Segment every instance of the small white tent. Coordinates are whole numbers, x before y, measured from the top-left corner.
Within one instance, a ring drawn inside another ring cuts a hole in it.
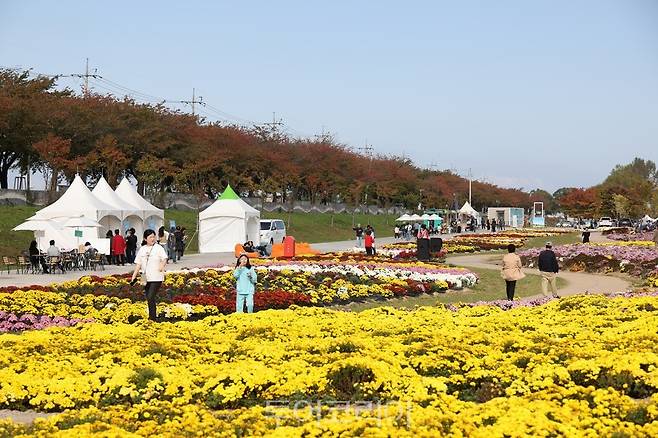
[[[481,215],[474,209],[473,208],[468,201],[466,201],[459,211],[459,214],[462,215],[478,217]]]
[[[236,244],[250,240],[258,243],[260,231],[260,212],[247,204],[237,195],[229,185],[223,193],[214,203],[199,214],[199,253],[222,252],[233,252]]]
[[[124,202],[132,206],[133,210],[137,212],[137,215],[128,215],[124,224],[134,228],[139,239],[144,229],[149,228],[156,230],[164,224],[164,211],[152,205],[141,196],[137,192],[132,186],[125,176],[114,192]]]
[[[110,186],[102,175],[92,192],[97,198],[116,209],[119,214],[106,216],[99,222],[104,230],[112,230],[119,229],[123,232],[122,224],[128,228],[133,227],[137,228],[133,224],[141,225],[142,221],[139,210],[119,197]]]

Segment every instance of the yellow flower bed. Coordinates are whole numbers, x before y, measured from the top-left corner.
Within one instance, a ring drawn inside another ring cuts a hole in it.
[[[428,306],[411,312],[385,307],[358,313],[309,308],[209,317],[201,321],[156,324],[142,319],[134,324],[95,324],[0,335],[0,408],[51,410],[93,408],[38,423],[34,431],[49,435],[81,422],[75,433],[127,431],[175,436],[182,426],[203,436],[209,430],[244,430],[246,434],[317,435],[326,427],[326,433],[357,435],[381,421],[383,433],[433,435],[445,432],[465,435],[498,436],[517,430],[533,436],[547,429],[560,436],[587,432],[591,436],[606,436],[616,431],[650,436],[656,427],[648,424],[657,419],[658,367],[658,297],[619,298],[578,296],[553,301],[544,306],[503,311],[496,307],[482,306],[452,311]],[[346,420],[335,425],[330,418],[291,419],[275,431],[273,419],[262,416],[262,406],[273,400],[307,400],[311,403],[334,399],[385,403],[383,418],[340,411]],[[412,424],[409,429],[393,414],[401,406],[411,409]],[[164,412],[172,409],[179,413],[167,423]],[[97,406],[111,406],[106,411],[95,410]]]
[[[137,321],[148,317],[146,302],[133,302],[128,299],[99,295],[86,294],[80,295],[61,292],[47,292],[36,290],[27,290],[10,293],[0,293],[0,311],[16,314],[28,314],[81,319],[92,319],[97,322],[110,323],[125,323]],[[158,314],[175,319],[187,319],[194,315],[216,315],[220,314],[217,307],[176,303],[170,304],[160,302],[157,306]]]
[[[193,436],[211,437],[262,436],[283,438],[298,437],[364,436],[373,437],[410,437],[463,436],[488,438],[494,436],[559,436],[596,438],[606,436],[655,437],[658,433],[658,396],[643,402],[636,402],[614,391],[586,388],[580,393],[565,391],[559,395],[543,392],[532,399],[514,398],[498,398],[486,403],[463,402],[452,396],[442,395],[427,405],[407,403],[341,405],[336,407],[328,403],[311,403],[300,401],[286,407],[261,406],[231,410],[211,410],[200,404],[177,405],[169,402],[141,403],[130,407],[118,406],[103,409],[91,408],[66,413],[44,420],[39,418],[32,427],[14,424],[6,420],[0,420],[0,436],[46,436],[50,437],[91,436],[159,436],[170,437]]]
[[[623,241],[601,242],[591,242],[587,245],[596,246],[616,246],[639,247],[652,247],[656,246],[655,242],[651,241],[643,241],[637,240],[639,241]]]

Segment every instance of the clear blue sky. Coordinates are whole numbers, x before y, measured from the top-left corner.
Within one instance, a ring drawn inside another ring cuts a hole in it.
[[[563,186],[588,186],[600,182],[615,164],[628,162],[636,156],[658,161],[658,0],[495,1],[357,2],[277,1],[244,2],[234,1],[117,1],[109,2],[4,0],[0,4],[0,66],[32,68],[45,74],[83,72],[86,56],[99,74],[116,83],[151,95],[177,100],[191,98],[192,87],[214,108],[252,122],[270,121],[274,110],[292,135],[319,135],[323,125],[343,143],[359,148],[367,140],[377,153],[407,155],[418,165],[453,168],[464,174],[470,166],[475,178],[513,187],[556,189]],[[67,83],[79,89],[79,81]]]

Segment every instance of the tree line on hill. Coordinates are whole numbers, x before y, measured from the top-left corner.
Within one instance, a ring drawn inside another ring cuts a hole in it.
[[[169,109],[163,105],[144,104],[131,99],[93,93],[81,95],[69,89],[58,89],[55,78],[30,75],[28,71],[0,70],[0,187],[7,188],[9,169],[37,170],[46,178],[46,189],[53,192],[61,181],[71,182],[77,172],[91,185],[103,175],[113,188],[123,175],[134,177],[143,189],[155,194],[172,191],[196,194],[200,204],[207,197],[213,198],[229,182],[237,192],[264,197],[272,196],[277,201],[286,203],[304,200],[314,203],[344,202],[355,206],[368,202],[383,207],[392,206],[450,208],[465,201],[468,195],[468,181],[452,172],[421,169],[404,156],[362,155],[328,137],[317,139],[292,138],[267,126],[248,127],[208,122],[201,117]],[[533,201],[545,201],[548,211],[559,206],[559,198],[539,189],[529,193],[519,189],[510,189],[479,181],[472,181],[472,204],[478,210],[490,206],[517,206],[531,208]],[[634,199],[630,192],[622,193],[627,199]],[[567,205],[572,209],[574,203],[567,196]]]

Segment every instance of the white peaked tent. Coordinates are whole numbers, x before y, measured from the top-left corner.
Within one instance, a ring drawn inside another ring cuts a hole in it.
[[[473,208],[468,201],[466,201],[459,211],[459,215],[464,215],[478,217],[481,215],[474,209]]]
[[[35,216],[41,219],[56,219],[67,218],[75,216],[84,216],[97,221],[108,215],[119,214],[118,210],[95,197],[87,187],[80,177],[76,175],[72,183],[65,192],[58,200],[37,212]]]
[[[409,221],[411,220],[411,216],[408,214],[406,213],[396,219],[396,221],[403,222]]]
[[[164,210],[159,209],[151,204],[138,194],[125,176],[115,191],[118,198],[132,207],[132,210],[138,214],[127,216],[125,225],[134,228],[139,240],[145,228],[150,228],[156,230],[164,225]]]
[[[123,232],[125,228],[129,228],[133,227],[137,229],[137,225],[141,228],[143,221],[141,213],[137,208],[125,201],[117,195],[102,175],[92,192],[97,198],[115,208],[119,213],[117,216],[111,215],[106,216],[99,222],[105,231],[119,229]]]
[[[260,225],[260,212],[247,204],[237,195],[229,185],[223,193],[214,203],[199,214],[199,253],[222,252],[233,252],[235,245],[250,240],[259,243]]]
[[[121,211],[110,205],[98,199],[87,187],[80,177],[76,175],[72,183],[66,191],[58,200],[37,212],[33,217],[39,219],[48,219],[59,223],[60,225],[70,218],[82,216],[100,222],[108,216],[117,216],[121,214]],[[98,228],[94,227],[81,227],[77,230],[82,231],[82,239],[94,239],[98,237],[99,233]],[[46,239],[48,239],[48,232],[46,232]],[[72,229],[70,234],[73,235]]]

